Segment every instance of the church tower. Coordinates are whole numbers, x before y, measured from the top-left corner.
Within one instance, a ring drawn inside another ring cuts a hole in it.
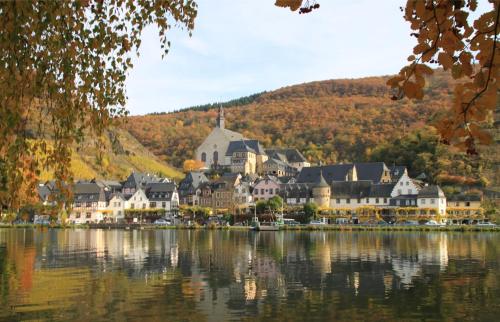
[[[225,125],[224,111],[223,110],[222,106],[219,107],[218,115],[216,125],[217,129],[218,128],[224,129]]]

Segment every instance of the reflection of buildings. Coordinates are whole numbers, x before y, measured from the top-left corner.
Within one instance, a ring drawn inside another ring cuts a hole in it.
[[[42,231],[26,230],[26,236],[0,231],[0,263],[2,259],[2,246],[6,245],[8,267],[19,267],[19,271],[14,270],[18,283],[11,283],[18,288],[11,294],[30,293],[25,299],[28,308],[31,301],[46,302],[47,296],[54,300],[51,309],[61,305],[69,305],[68,298],[77,297],[85,302],[80,310],[92,310],[90,298],[99,299],[95,305],[101,308],[117,299],[132,309],[138,302],[149,306],[174,309],[186,302],[186,310],[194,310],[203,317],[216,316],[221,320],[235,319],[235,311],[239,314],[236,318],[253,317],[264,311],[266,305],[291,297],[299,301],[355,302],[354,297],[365,303],[367,299],[378,298],[385,299],[408,293],[408,289],[443,280],[436,276],[448,273],[449,262],[466,260],[469,267],[491,271],[485,256],[486,248],[492,241],[490,235],[467,235],[440,233],[400,233],[292,232],[266,233],[220,231],[184,231],[56,230]],[[415,283],[425,276],[425,283]],[[105,289],[109,293],[95,295]]]

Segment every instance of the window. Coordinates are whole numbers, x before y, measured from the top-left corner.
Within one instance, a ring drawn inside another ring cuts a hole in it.
[[[156,208],[156,202],[150,202],[150,208]]]
[[[213,154],[213,162],[216,166],[218,163],[218,151],[214,151]]]
[[[121,210],[120,210],[117,212],[118,216],[121,216],[122,214]]]
[[[368,205],[369,201],[369,198],[366,198],[366,202]]]
[[[347,198],[346,201],[347,204],[350,204],[350,198]]]
[[[357,201],[360,205],[362,203],[362,199],[360,198],[358,198]]]
[[[377,205],[379,202],[379,198],[375,198],[377,199],[375,201]]]
[[[465,205],[466,207],[470,207],[470,202],[466,202]]]
[[[387,204],[387,198],[384,198],[384,203]]]
[[[396,200],[396,205],[399,206],[400,204],[400,200]]]
[[[75,205],[75,207],[79,207],[82,205],[78,202],[76,202]]]
[[[131,209],[135,209],[135,204],[133,203],[131,203],[130,207]]]
[[[338,204],[340,204],[340,199],[338,197],[336,200],[337,205]]]
[[[76,218],[80,218],[81,217],[81,213],[79,212],[76,213]]]
[[[260,189],[262,195],[264,195],[264,189]]]
[[[144,202],[142,205],[142,209],[146,209],[146,205]]]
[[[459,202],[455,202],[455,206],[458,207],[459,206]]]
[[[412,193],[412,189],[408,189],[408,194],[411,195]]]
[[[406,186],[409,186],[409,181],[406,181]]]
[[[431,204],[435,204],[435,200],[433,197],[430,201]]]
[[[91,212],[87,212],[86,214],[86,218],[88,219],[91,218]]]
[[[401,195],[402,194],[402,190],[400,189],[397,190],[398,195]]]
[[[166,208],[166,202],[162,202],[162,208]]]
[[[254,192],[255,195],[258,195],[259,194],[259,190],[257,189],[255,189]]]
[[[277,187],[275,190],[275,194],[278,194],[279,193],[279,189]]]
[[[426,204],[426,200],[424,199],[422,199],[421,202],[421,204]]]
[[[92,203],[90,202],[86,202],[86,207],[88,208],[92,207]]]
[[[202,162],[206,162],[206,154],[204,151],[201,155],[201,160]]]
[[[401,180],[400,185],[401,186],[403,186],[403,182]]]

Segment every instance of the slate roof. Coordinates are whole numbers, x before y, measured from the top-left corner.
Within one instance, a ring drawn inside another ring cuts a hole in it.
[[[445,196],[444,192],[443,192],[439,186],[433,185],[428,185],[430,186],[425,186],[419,191],[418,196],[420,198],[444,198]]]
[[[277,158],[281,159],[282,158],[278,155],[282,155],[286,157],[286,160],[281,160],[289,163],[293,163],[306,162],[307,160],[297,149],[291,148],[285,148],[283,149],[267,149],[266,152],[270,158]],[[276,154],[276,157],[272,156]]]
[[[281,160],[270,158],[263,163],[266,164],[270,164],[272,163],[278,165],[278,166],[283,168],[285,169],[290,166],[285,162]]]
[[[146,189],[146,195],[150,201],[166,201],[171,200],[172,194],[176,191],[176,187],[174,183],[166,182],[155,182],[147,184]]]
[[[319,182],[321,172],[327,183],[331,183],[333,181],[345,181],[348,175],[349,171],[353,169],[353,164],[337,164],[335,165],[320,166],[310,167],[304,167],[301,171],[297,177],[297,182],[302,183],[314,183]]]
[[[315,187],[329,187],[329,185],[326,181],[323,175],[322,176],[322,172],[320,172],[320,176],[319,180],[315,185]]]
[[[226,152],[226,156],[230,156],[235,152],[252,152],[258,155],[262,155],[266,153],[264,149],[258,140],[249,140],[241,138],[240,140],[234,140],[230,142],[228,148]]]
[[[370,193],[372,182],[364,180],[365,181],[336,181],[332,182],[331,187],[331,198],[365,198],[370,197]]]
[[[385,171],[389,170],[384,162],[370,162],[366,163],[354,163],[356,170],[358,180],[370,180],[375,183],[379,183]]]
[[[107,197],[108,197],[104,190],[99,185],[94,182],[78,182],[73,185],[73,194],[75,202],[89,202],[106,201]]]
[[[238,140],[240,141],[231,141],[226,152],[226,156],[231,156],[235,152],[249,152],[257,154],[257,151],[256,151],[252,148],[243,140]]]
[[[397,181],[407,170],[406,166],[398,166],[394,165],[389,168],[392,182],[393,181]]]
[[[280,195],[284,197],[285,198],[311,198],[312,196],[312,188],[313,184],[307,183],[291,183],[289,184],[284,184],[280,185]]]
[[[375,198],[379,197],[384,198],[389,198],[391,197],[391,193],[395,185],[395,183],[384,183],[380,184],[372,184],[370,188],[370,197]]]
[[[146,184],[153,182],[157,182],[158,178],[155,176],[148,173],[134,172],[132,172],[126,180],[123,185],[123,188],[142,188],[146,186]]]
[[[208,179],[203,172],[191,172],[186,175],[186,176],[179,184],[179,190],[181,191],[185,191],[190,189],[191,188],[196,189],[201,183],[210,181]]]

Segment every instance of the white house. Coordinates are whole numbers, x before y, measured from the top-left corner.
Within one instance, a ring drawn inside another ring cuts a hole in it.
[[[124,220],[124,213],[126,200],[122,194],[120,193],[116,193],[112,195],[108,205],[108,218],[113,222],[119,222]]]

